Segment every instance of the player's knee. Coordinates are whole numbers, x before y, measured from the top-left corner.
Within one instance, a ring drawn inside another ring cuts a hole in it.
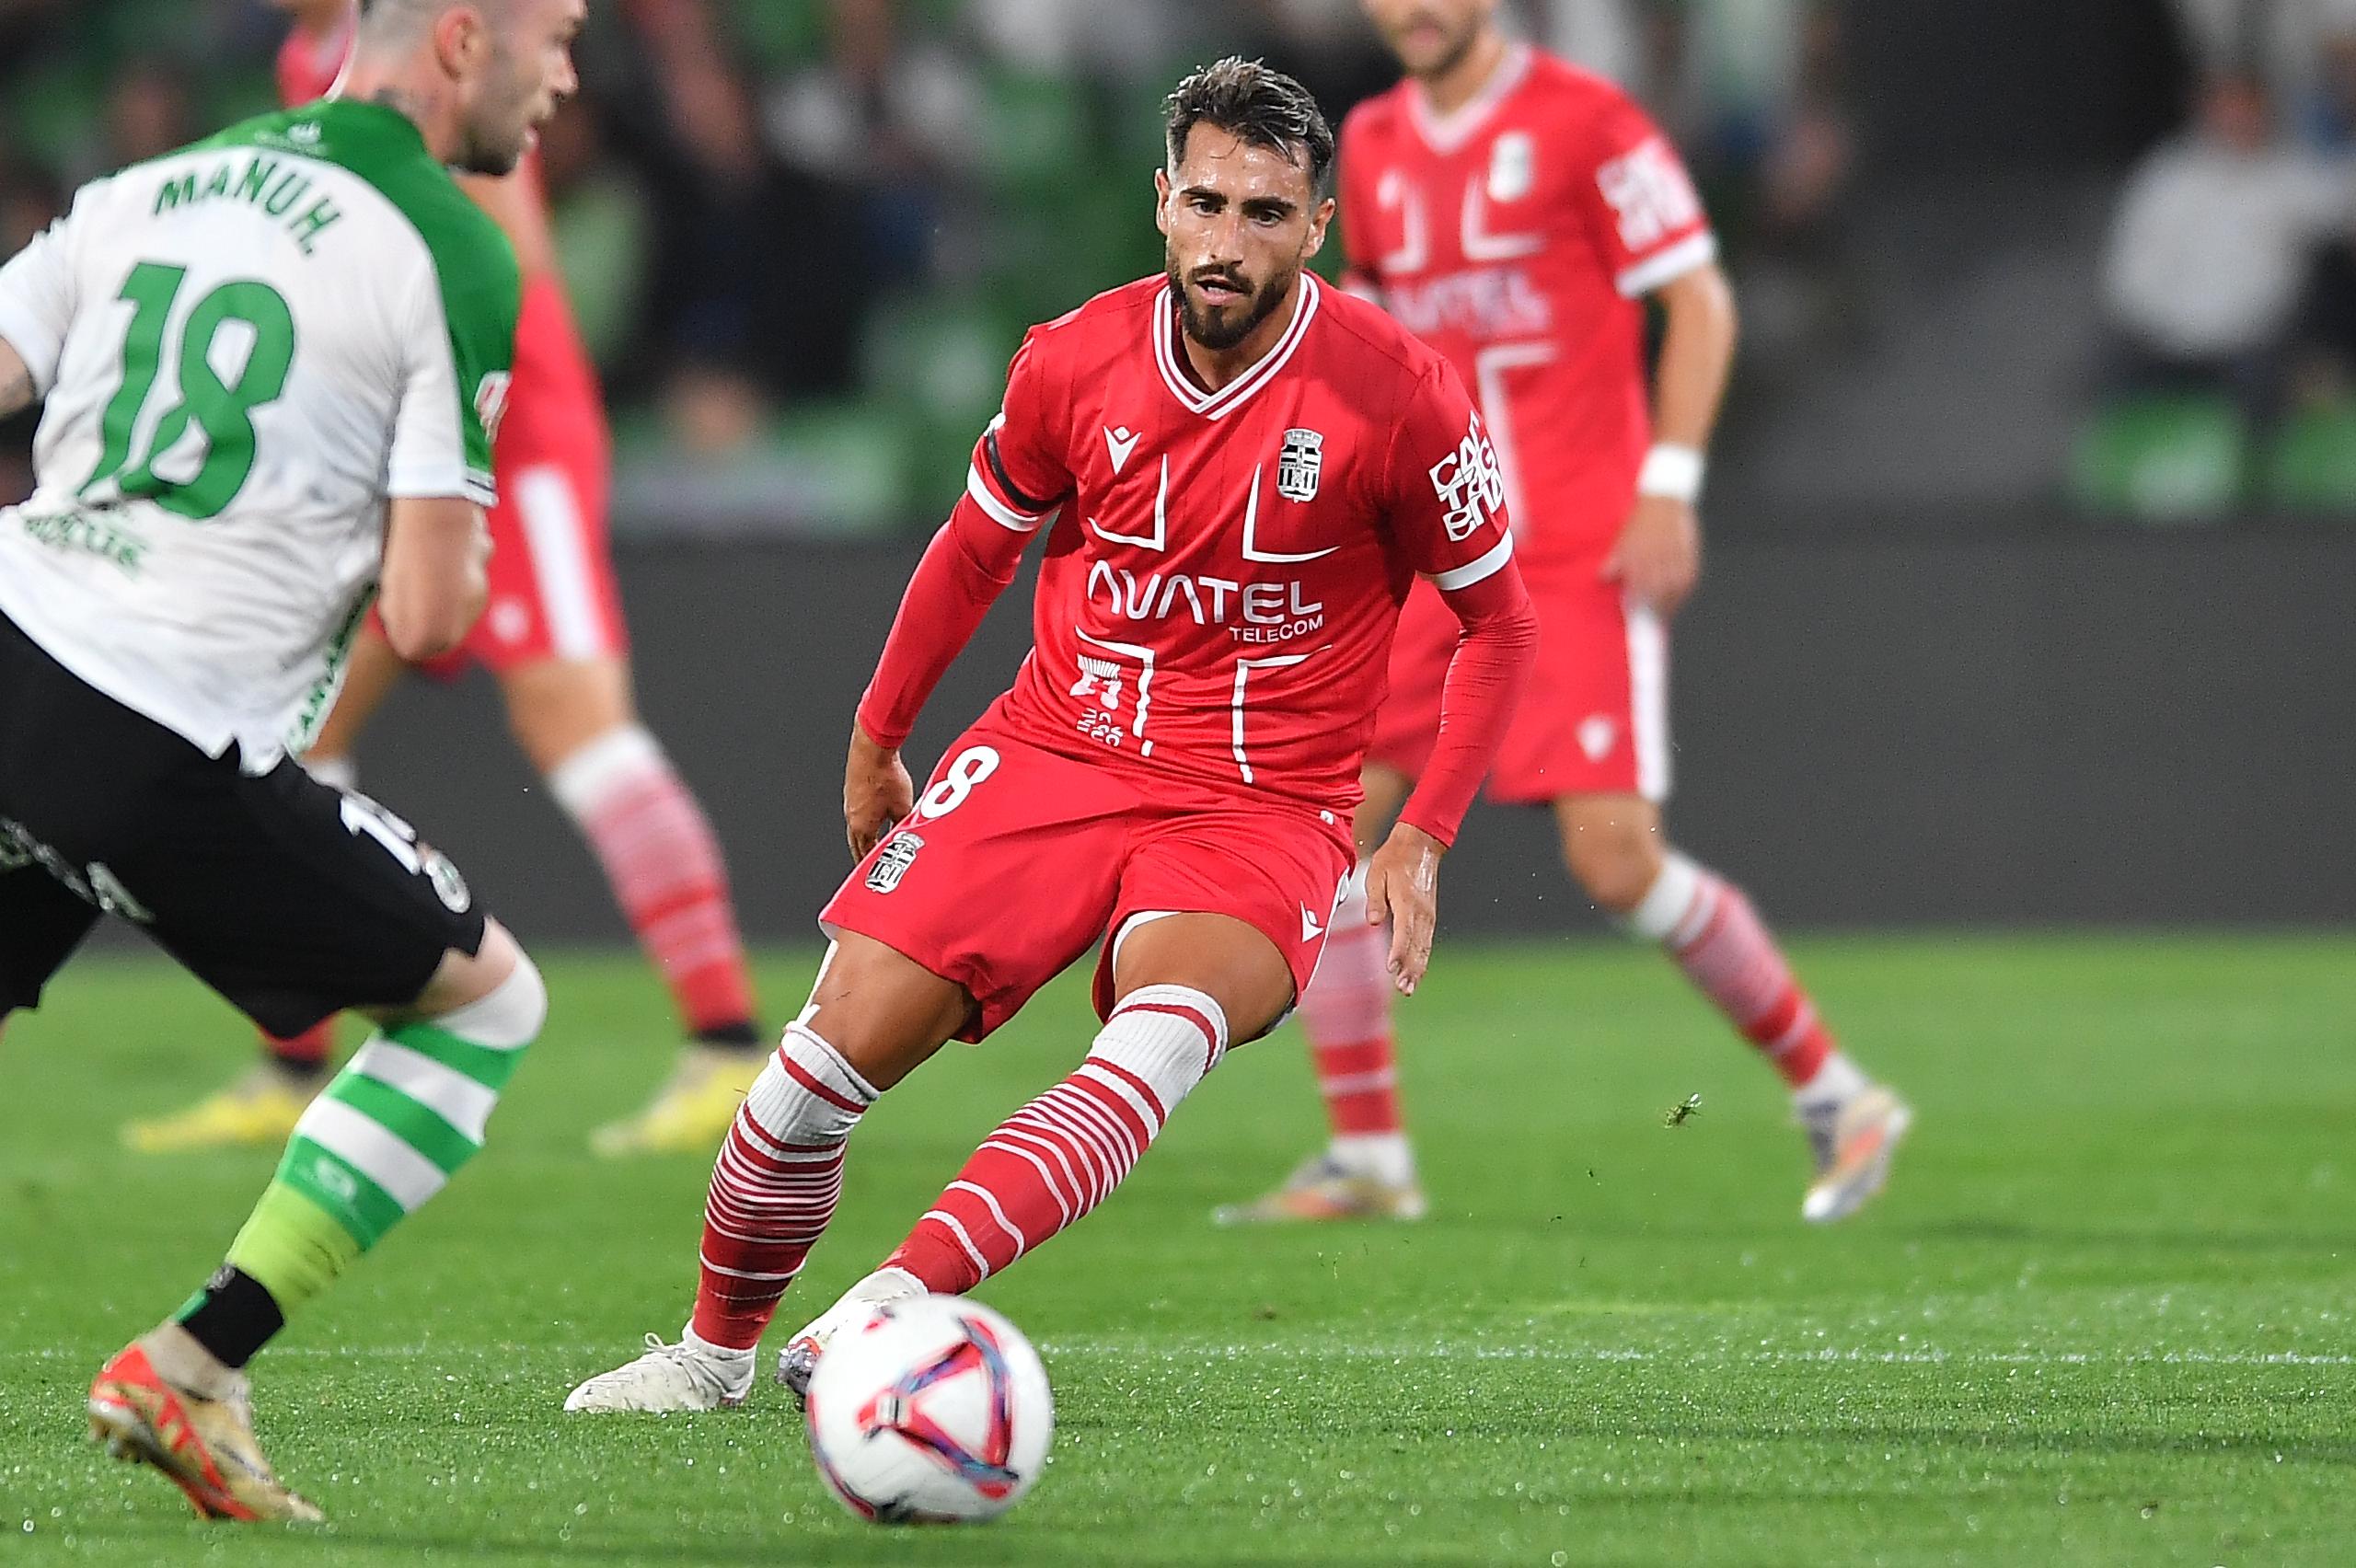
[[[532,960],[519,948],[514,951],[514,962],[504,976],[478,997],[435,1018],[435,1025],[469,1042],[501,1050],[516,1050],[534,1042],[541,1031],[548,1016],[549,999],[544,979]]]
[[[1128,992],[1114,1009],[1089,1055],[1130,1076],[1152,1092],[1160,1114],[1167,1116],[1224,1055],[1230,1040],[1228,1020],[1221,1003],[1206,992],[1189,986],[1152,985]]]
[[[1613,915],[1624,915],[1637,907],[1660,874],[1663,853],[1657,834],[1647,824],[1614,817],[1565,824],[1564,853],[1571,874],[1597,905]]]

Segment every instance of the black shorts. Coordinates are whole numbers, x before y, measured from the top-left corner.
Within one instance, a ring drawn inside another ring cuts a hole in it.
[[[477,953],[487,924],[451,863],[375,802],[320,785],[290,759],[258,778],[241,772],[236,751],[214,759],[176,733],[81,682],[0,615],[0,1013],[37,1005],[43,986],[105,911],[126,918],[272,1035],[290,1036],[347,1008],[405,1007],[420,995],[450,949]]]

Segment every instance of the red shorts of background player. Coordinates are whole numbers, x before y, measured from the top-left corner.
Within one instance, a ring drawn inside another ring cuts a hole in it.
[[[627,650],[627,637],[607,532],[610,456],[604,415],[586,375],[570,375],[572,330],[554,281],[537,278],[525,291],[518,328],[517,375],[493,454],[499,499],[487,516],[491,545],[485,610],[460,648],[421,667],[439,678],[451,678],[477,662],[494,674],[547,659],[585,660],[620,657]]]
[[[1669,794],[1666,628],[1653,610],[1630,604],[1617,584],[1601,580],[1599,559],[1524,563],[1524,579],[1541,625],[1538,657],[1488,780],[1488,797],[1507,803],[1542,803],[1566,796],[1633,793],[1659,803]],[[1435,589],[1419,581],[1404,608],[1392,654],[1389,693],[1380,712],[1368,759],[1418,777],[1429,757],[1438,732],[1444,677],[1461,628]]]
[[[869,854],[821,914],[829,936],[849,930],[879,941],[970,991],[979,1006],[959,1038],[977,1042],[1006,1021],[1044,985],[1108,935],[1093,982],[1099,1016],[1112,1009],[1112,966],[1122,937],[1142,921],[1169,913],[1219,913],[1262,930],[1286,957],[1298,992],[1309,984],[1354,853],[1346,825],[1311,808],[1135,774],[1041,750],[986,720],[959,738],[919,796],[916,813]]]

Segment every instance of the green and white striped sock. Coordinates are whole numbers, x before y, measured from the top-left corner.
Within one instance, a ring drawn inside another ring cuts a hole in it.
[[[527,960],[502,986],[477,1003],[430,1020],[396,1026],[374,1034],[300,1119],[271,1183],[227,1252],[227,1264],[260,1283],[286,1315],[317,1296],[394,1226],[431,1199],[482,1147],[487,1122],[545,1014],[545,993]]]

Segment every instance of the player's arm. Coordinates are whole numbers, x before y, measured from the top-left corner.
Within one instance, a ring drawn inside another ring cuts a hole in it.
[[[1460,622],[1461,632],[1444,679],[1439,734],[1426,767],[1386,842],[1369,863],[1369,922],[1393,921],[1389,971],[1402,994],[1413,994],[1427,965],[1435,927],[1438,868],[1494,760],[1537,651],[1539,627],[1515,563],[1501,474],[1485,433],[1453,372],[1442,367],[1426,380],[1394,435],[1392,528],[1418,571],[1428,576]]]
[[[0,419],[6,419],[31,404],[38,397],[30,369],[13,347],[4,340],[0,340]]]
[[[0,267],[0,418],[6,418],[42,399],[54,381],[78,295],[72,262],[71,213],[55,221]]]
[[[1653,292],[1664,311],[1665,329],[1654,379],[1654,445],[1639,476],[1637,501],[1605,567],[1606,576],[1623,582],[1630,594],[1669,615],[1681,605],[1699,582],[1701,551],[1698,502],[1708,447],[1729,377],[1738,338],[1738,318],[1731,288],[1721,267],[1710,260],[1676,276]]]
[[[1709,443],[1732,363],[1737,331],[1735,308],[1706,214],[1675,148],[1632,99],[1615,96],[1584,132],[1590,178],[1576,186],[1582,221],[1621,294],[1632,298],[1651,296],[1664,308],[1666,330],[1655,372],[1654,444],[1639,478],[1637,501],[1603,570],[1605,578],[1621,582],[1632,597],[1668,614],[1680,606],[1699,581],[1700,540],[1697,509]]]
[[[481,509],[466,497],[400,496],[391,500],[376,607],[390,647],[404,661],[415,663],[436,658],[457,648],[481,613],[486,598],[490,538]]]
[[[1019,352],[1011,369],[1005,408],[975,448],[965,495],[932,539],[909,582],[872,680],[859,703],[847,759],[844,802],[847,839],[855,857],[862,857],[913,808],[913,784],[899,753],[926,701],[1017,571],[1023,550],[1070,489],[1071,479],[1050,432],[1062,400],[1048,394],[1034,336]]]
[[[464,271],[420,256],[394,322],[402,376],[387,466],[387,520],[376,607],[389,644],[400,659],[416,663],[457,648],[484,608],[490,542],[484,513],[497,500],[492,456],[497,426],[505,405],[520,295],[516,269],[505,248],[484,230]]]

